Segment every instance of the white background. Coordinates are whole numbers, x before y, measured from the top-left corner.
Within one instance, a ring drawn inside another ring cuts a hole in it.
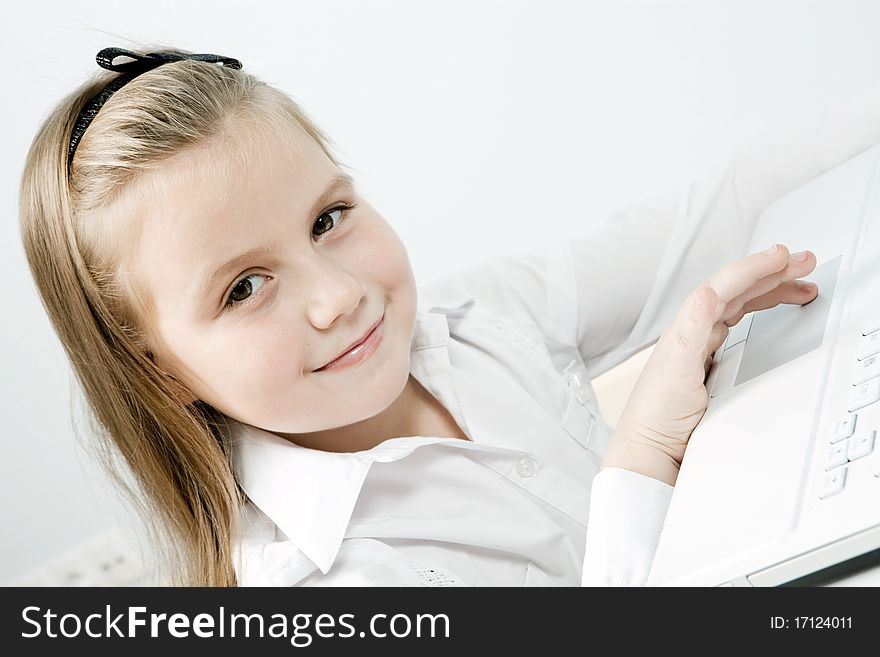
[[[2,321],[0,327],[0,409],[3,415],[0,466],[0,584],[109,528],[132,520],[76,443],[71,426],[72,373],[37,296],[26,265],[18,231],[18,184],[25,155],[38,125],[50,107],[97,68],[93,55],[105,46],[131,47],[131,39],[236,57],[251,72],[290,93],[338,144],[338,155],[353,168],[360,189],[402,236],[419,283],[488,255],[523,250],[553,242],[598,224],[624,203],[662,192],[674,193],[689,178],[717,175],[740,146],[877,85],[880,78],[880,3],[869,0],[726,0],[541,2],[357,0],[121,3],[44,1],[17,4],[0,49],[8,76],[0,109],[4,145],[0,159]]]

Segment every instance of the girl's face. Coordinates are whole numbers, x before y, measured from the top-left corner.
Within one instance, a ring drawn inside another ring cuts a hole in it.
[[[162,201],[136,211],[140,233],[129,247],[131,274],[152,303],[156,336],[149,346],[157,361],[193,394],[231,418],[278,433],[317,432],[373,418],[400,396],[409,378],[410,350],[416,307],[416,287],[405,248],[391,227],[352,187],[352,183],[301,128],[292,124],[285,134],[258,143],[243,127],[228,138],[252,145],[245,156],[233,157],[228,140],[186,154],[160,170],[153,182]],[[358,364],[340,369],[317,370],[358,340],[384,316],[384,336],[375,353]]]

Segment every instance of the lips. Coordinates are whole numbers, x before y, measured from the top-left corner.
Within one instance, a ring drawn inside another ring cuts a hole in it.
[[[320,371],[328,365],[339,359],[352,350],[363,343],[381,322],[384,318],[384,311],[383,314],[366,332],[361,338],[346,348],[335,357],[318,368],[314,371]]]

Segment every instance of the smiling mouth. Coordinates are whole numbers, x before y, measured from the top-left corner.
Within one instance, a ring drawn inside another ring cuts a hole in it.
[[[319,372],[331,369],[340,368],[359,363],[369,357],[377,348],[382,336],[382,329],[385,315],[384,311],[382,317],[374,324],[362,339],[349,347],[335,358],[314,371]]]

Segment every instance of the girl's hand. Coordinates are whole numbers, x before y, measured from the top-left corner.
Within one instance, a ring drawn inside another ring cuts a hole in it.
[[[689,295],[680,308],[673,322],[660,337],[625,406],[602,465],[634,470],[674,485],[690,435],[705,413],[709,397],[705,382],[715,352],[724,342],[730,330],[747,312],[774,307],[781,303],[805,304],[817,297],[818,289],[814,283],[793,280],[810,273],[816,266],[815,254],[808,251],[790,255],[786,245],[778,244],[763,252],[752,254],[719,270]]]

